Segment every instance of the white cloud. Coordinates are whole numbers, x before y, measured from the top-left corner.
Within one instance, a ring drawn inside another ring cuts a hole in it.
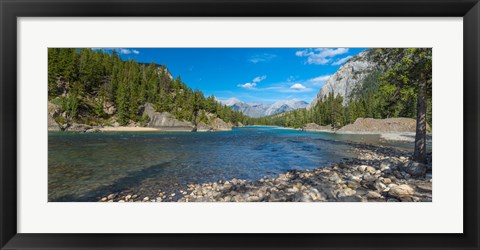
[[[117,48],[116,47],[115,51],[120,54],[129,54],[134,53],[132,54],[137,54],[137,55],[141,53],[137,50],[133,49]]]
[[[295,83],[297,84],[293,84],[290,88],[291,89],[301,90],[305,90],[306,88],[306,87],[299,83]]]
[[[252,89],[256,87],[256,83],[247,83],[243,84],[240,84],[236,86],[241,87],[247,89]]]
[[[255,64],[261,62],[268,62],[277,57],[278,56],[274,54],[264,53],[265,54],[260,54],[251,56],[248,60],[249,61]]]
[[[243,83],[245,84],[239,84],[236,86],[241,87],[247,89],[256,89],[254,88],[258,85],[256,84],[266,79],[266,75],[262,75],[262,76],[255,77],[251,82]]]
[[[117,49],[117,52],[121,54],[130,54],[131,52],[131,50],[122,48],[118,48],[120,49]]]
[[[331,64],[334,65],[340,65],[344,63],[350,59],[351,57],[352,59],[352,56],[348,56],[337,60],[333,63]]]
[[[347,48],[318,48],[316,49],[307,49],[300,51],[296,51],[295,55],[299,57],[307,57],[306,63],[309,64],[325,65],[331,62],[335,56],[347,53],[349,49]]]

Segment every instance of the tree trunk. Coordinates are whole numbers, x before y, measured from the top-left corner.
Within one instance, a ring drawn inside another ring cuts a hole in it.
[[[415,145],[413,157],[414,161],[421,163],[427,163],[426,156],[426,115],[427,111],[426,88],[426,81],[422,80],[419,84],[419,90],[417,96],[417,107],[416,128]]]

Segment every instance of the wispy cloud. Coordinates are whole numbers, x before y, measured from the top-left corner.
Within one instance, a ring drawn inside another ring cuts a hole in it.
[[[247,89],[252,89],[256,87],[256,83],[247,83],[243,84],[240,84],[236,86],[241,87]]]
[[[109,52],[114,51],[119,54],[123,54],[127,55],[128,54],[132,54],[132,53],[137,55],[140,54],[140,51],[134,49],[118,48],[92,48],[95,50],[100,50],[107,51]]]
[[[325,65],[330,63],[332,62],[334,57],[340,55],[347,53],[348,53],[349,49],[347,48],[317,48],[315,49],[307,49],[299,51],[296,51],[295,55],[298,57],[305,57],[308,59],[304,62],[307,64]]]
[[[261,62],[268,62],[272,60],[278,56],[274,54],[264,53],[263,54],[259,54],[251,56],[248,60],[249,61],[255,64]]]
[[[339,59],[332,63],[332,65],[340,65],[344,63],[349,60],[349,59],[353,57],[354,56],[349,56]]]
[[[242,84],[238,84],[237,86],[242,88],[249,89],[256,89],[254,88],[258,85],[256,84],[266,79],[266,75],[262,75],[262,76],[255,77],[251,82],[249,82]]]
[[[315,90],[311,88],[309,88],[300,83],[296,83],[292,85],[287,89],[280,89],[280,92],[286,93],[290,93],[307,92],[311,92]]]

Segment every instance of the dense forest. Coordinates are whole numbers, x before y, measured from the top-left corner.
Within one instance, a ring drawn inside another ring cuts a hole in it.
[[[57,123],[62,124],[81,123],[91,125],[110,125],[114,120],[121,125],[136,123],[143,125],[149,120],[143,113],[145,103],[152,103],[157,112],[168,112],[180,120],[190,121],[194,124],[201,121],[208,122],[207,113],[213,114],[225,121],[234,124],[247,121],[247,117],[218,103],[213,96],[207,97],[199,90],[192,90],[179,77],[173,79],[166,67],[152,63],[144,64],[131,60],[123,61],[113,49],[111,53],[101,50],[66,48],[48,48],[48,98],[50,102],[61,107],[65,114],[55,118]]]
[[[375,59],[380,65],[364,79],[362,84],[356,87],[349,98],[347,105],[343,105],[343,97],[332,92],[320,99],[314,108],[309,110],[305,108],[261,118],[250,118],[247,123],[257,125],[273,125],[298,128],[302,128],[306,123],[315,123],[323,126],[330,125],[335,129],[354,122],[358,118],[384,118],[399,117],[416,118],[417,114],[418,95],[420,88],[420,83],[425,83],[426,117],[428,124],[432,126],[431,56],[431,49],[375,49]]]

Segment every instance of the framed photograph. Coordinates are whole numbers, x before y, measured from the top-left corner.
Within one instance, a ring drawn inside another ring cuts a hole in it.
[[[40,1],[1,1],[1,45],[1,166],[0,249],[176,249],[235,249],[316,248],[320,249],[423,248],[478,249],[478,113],[480,4],[475,0],[456,2],[439,0],[425,1],[203,1]]]

